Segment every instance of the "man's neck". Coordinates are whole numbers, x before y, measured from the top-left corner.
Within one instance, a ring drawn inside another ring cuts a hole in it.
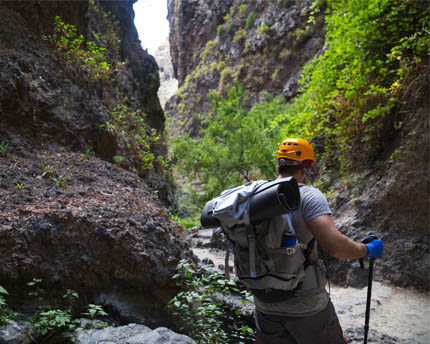
[[[306,184],[306,180],[305,182],[306,177],[304,173],[297,173],[293,175],[287,174],[278,174],[277,180],[278,179],[289,177],[293,177],[300,183]]]

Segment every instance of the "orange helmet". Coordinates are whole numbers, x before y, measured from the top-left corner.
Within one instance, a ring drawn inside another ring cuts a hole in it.
[[[283,141],[280,146],[277,155],[277,160],[286,159],[293,163],[287,165],[300,165],[304,162],[308,160],[312,161],[314,165],[316,165],[315,156],[314,150],[310,144],[306,140],[294,138],[290,138]]]

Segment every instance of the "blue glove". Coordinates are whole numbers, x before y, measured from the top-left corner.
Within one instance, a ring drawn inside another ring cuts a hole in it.
[[[367,247],[368,249],[368,258],[378,258],[382,256],[384,246],[381,240],[380,240],[373,236],[367,236],[363,241]]]

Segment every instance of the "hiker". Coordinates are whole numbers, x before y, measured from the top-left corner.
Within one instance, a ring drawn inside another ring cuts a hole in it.
[[[297,289],[291,297],[279,301],[267,302],[254,295],[256,309],[255,316],[257,331],[257,344],[336,344],[346,343],[342,335],[342,330],[330,298],[325,288],[326,282],[325,276],[317,263],[317,245],[334,257],[346,259],[357,259],[365,257],[374,258],[382,256],[383,241],[375,239],[366,244],[355,242],[339,232],[332,220],[331,213],[327,200],[317,188],[306,185],[316,167],[315,156],[313,149],[309,143],[302,139],[286,139],[281,144],[277,155],[278,169],[278,179],[292,176],[298,181],[301,199],[299,209],[291,214],[291,220],[298,242],[308,248],[308,265],[305,270],[305,276],[301,287]]]

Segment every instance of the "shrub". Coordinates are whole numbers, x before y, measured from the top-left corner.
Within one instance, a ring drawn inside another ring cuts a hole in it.
[[[99,46],[93,41],[86,41],[83,35],[77,33],[77,28],[73,25],[65,23],[60,16],[56,16],[54,20],[54,29],[52,35],[43,36],[44,39],[49,41],[54,45],[57,56],[65,62],[72,70],[77,69],[73,72],[78,75],[82,73],[87,76],[87,81],[108,80],[112,70],[112,63],[106,54],[106,48]]]
[[[9,295],[6,289],[0,285],[0,325],[6,324],[8,323],[12,320],[14,320],[21,317],[21,314],[17,312],[12,311],[7,304],[6,297],[8,295]]]
[[[428,52],[429,46],[428,34],[429,28],[429,15],[427,5],[421,1],[385,0],[356,1],[350,0],[327,0],[328,12],[326,16],[327,28],[326,38],[327,48],[322,55],[314,59],[313,63],[306,67],[302,76],[301,85],[302,96],[296,100],[306,112],[306,116],[312,117],[313,127],[313,134],[326,138],[326,145],[328,154],[339,161],[343,171],[351,167],[354,161],[360,161],[360,166],[372,160],[381,150],[383,130],[394,106],[399,106],[399,93],[406,89],[413,79],[413,73],[418,70]]]
[[[28,295],[36,298],[37,303],[39,304],[37,312],[32,316],[31,320],[35,328],[39,329],[41,334],[48,337],[57,336],[66,331],[74,330],[80,327],[84,320],[94,319],[98,316],[103,316],[107,315],[100,305],[95,305],[91,304],[87,306],[87,311],[81,314],[78,304],[79,296],[77,292],[69,289],[64,293],[60,302],[54,305],[47,304],[47,303],[44,299],[44,290],[41,286],[42,280],[34,278],[32,281],[26,284],[33,289]],[[87,328],[90,328],[94,326],[91,322],[87,322]],[[99,320],[98,325],[107,326],[107,323],[101,322]],[[79,315],[85,315],[89,318],[83,318]]]
[[[227,294],[235,293],[242,296],[242,302],[249,302],[253,300],[249,293],[240,291],[234,281],[225,279],[221,274],[216,272],[209,266],[204,266],[199,272],[192,264],[186,260],[181,260],[176,269],[177,273],[172,277],[177,280],[177,284],[182,290],[169,303],[169,307],[180,324],[181,329],[186,330],[199,344],[208,343],[238,343],[246,339],[250,340],[255,337],[254,330],[236,318],[232,322],[225,305],[221,304],[216,298],[216,293]],[[227,321],[232,324],[228,327],[223,324]]]

